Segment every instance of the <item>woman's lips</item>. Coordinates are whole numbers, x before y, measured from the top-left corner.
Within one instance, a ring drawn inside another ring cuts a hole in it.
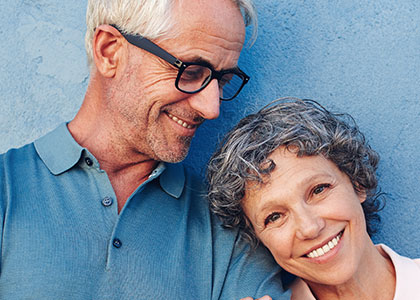
[[[310,258],[314,258],[322,256],[327,253],[334,248],[338,244],[343,233],[343,231],[341,231],[338,235],[333,238],[322,246],[318,248],[313,250],[307,254],[306,253],[306,257]]]

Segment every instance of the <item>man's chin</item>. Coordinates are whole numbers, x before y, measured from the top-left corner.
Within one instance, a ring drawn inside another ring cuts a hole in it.
[[[178,163],[182,161],[187,157],[189,150],[190,146],[190,142],[188,142],[188,144],[181,145],[175,149],[169,149],[168,147],[167,151],[160,151],[160,153],[157,153],[158,159],[160,161],[162,161],[170,163]]]
[[[181,154],[177,155],[173,154],[165,156],[161,156],[159,159],[159,161],[162,161],[170,163],[178,163],[183,161],[186,157],[188,153],[188,151],[187,150],[185,154]]]
[[[190,145],[193,137],[187,137],[183,136],[175,139],[173,138],[159,138],[159,135],[157,135],[148,137],[148,143],[151,151],[148,153],[152,154],[149,157],[157,161],[161,161],[171,163],[177,163],[183,161],[186,157],[189,151]]]

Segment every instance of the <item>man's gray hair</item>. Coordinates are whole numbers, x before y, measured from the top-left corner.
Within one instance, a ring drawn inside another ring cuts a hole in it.
[[[99,26],[103,24],[113,24],[126,33],[131,34],[138,34],[152,40],[166,36],[174,26],[173,9],[177,1],[186,1],[184,0],[88,0],[86,16],[87,31],[85,37],[85,46],[90,67],[93,61],[93,57],[92,42],[95,30]],[[229,0],[234,2],[242,12],[246,25],[254,24],[253,38],[255,38],[257,25],[257,18],[255,9],[252,0]],[[197,0],[187,0],[191,2]]]
[[[224,226],[228,228],[238,227],[242,229],[243,236],[255,246],[258,242],[251,224],[244,213],[241,202],[245,195],[247,184],[253,182],[264,184],[271,171],[275,168],[275,163],[267,157],[282,145],[299,156],[321,155],[333,162],[337,167],[349,177],[356,192],[361,193],[366,193],[367,197],[362,205],[367,223],[367,230],[370,235],[375,231],[372,226],[380,220],[377,213],[381,208],[381,203],[378,198],[376,172],[379,159],[378,155],[367,143],[364,136],[359,130],[352,117],[347,114],[333,114],[314,101],[291,98],[283,98],[273,102],[256,113],[243,118],[226,136],[222,144],[212,157],[208,165],[207,178],[209,185],[208,196],[212,211],[220,217]]]

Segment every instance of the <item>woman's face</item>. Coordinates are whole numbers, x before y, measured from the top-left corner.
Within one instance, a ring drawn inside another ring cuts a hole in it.
[[[324,284],[340,284],[350,279],[357,269],[366,246],[370,239],[367,233],[364,215],[361,204],[365,199],[365,195],[360,195],[356,193],[347,175],[340,171],[334,163],[321,156],[298,157],[281,146],[269,156],[277,165],[263,185],[249,183],[243,202],[244,211],[254,227],[257,236],[270,251],[279,265],[289,272],[301,277],[306,281]]]

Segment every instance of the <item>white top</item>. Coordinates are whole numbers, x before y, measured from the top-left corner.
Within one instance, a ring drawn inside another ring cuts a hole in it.
[[[400,255],[384,244],[380,244],[376,247],[381,247],[384,252],[388,254],[394,266],[396,275],[396,286],[394,300],[420,300],[420,259],[411,259]],[[295,280],[292,286],[292,291],[291,300],[316,300],[309,287],[302,279],[299,278]]]

